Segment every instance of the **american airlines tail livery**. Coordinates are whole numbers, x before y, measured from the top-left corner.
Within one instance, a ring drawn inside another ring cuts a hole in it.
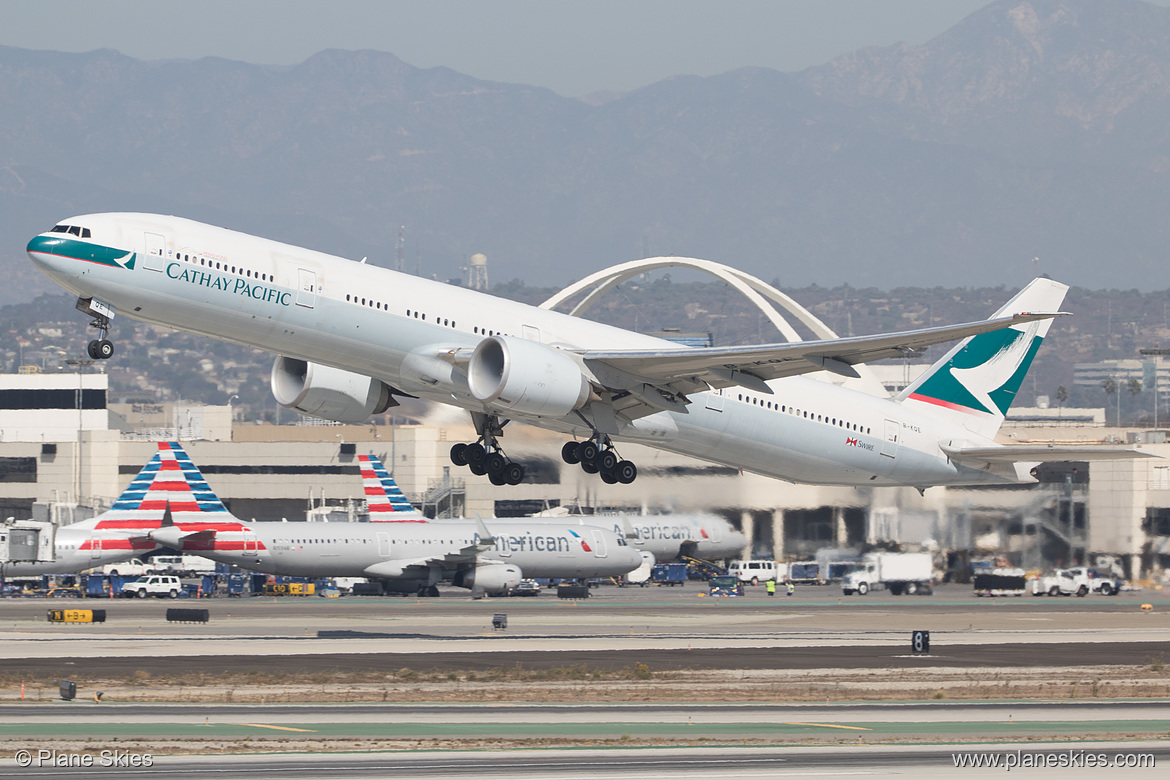
[[[158,546],[151,534],[163,525],[178,522],[194,529],[204,524],[221,522],[230,516],[177,444],[160,443],[158,451],[140,471],[108,511],[90,519],[59,528],[55,535],[55,561],[43,563],[14,563],[4,565],[3,574],[8,577],[72,573],[123,561],[153,550]]]
[[[116,314],[273,352],[271,384],[276,401],[301,413],[335,421],[359,422],[396,404],[395,396],[414,396],[467,409],[475,424],[479,440],[452,446],[451,460],[502,485],[524,480],[523,464],[509,460],[502,443],[502,429],[510,419],[562,432],[568,437],[561,457],[610,483],[632,483],[638,469],[616,449],[622,442],[634,442],[791,481],[825,484],[926,486],[1030,481],[1029,466],[1042,459],[1132,456],[1132,451],[1078,448],[1033,450],[1003,447],[992,440],[1068,288],[1048,279],[1035,279],[986,321],[882,335],[753,346],[689,348],[626,330],[250,235],[175,217],[136,213],[106,213],[72,217],[30,240],[28,255],[53,281],[78,296],[78,305],[99,333],[87,348],[93,359],[109,359],[116,349],[109,336]],[[803,375],[821,371],[856,377],[854,364],[904,355],[906,351],[956,339],[964,340],[897,398],[879,398]]]

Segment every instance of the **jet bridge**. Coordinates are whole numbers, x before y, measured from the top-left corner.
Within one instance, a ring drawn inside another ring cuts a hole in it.
[[[53,523],[28,520],[18,521],[10,517],[0,525],[0,566],[9,563],[52,563],[55,559],[55,535],[56,527]]]

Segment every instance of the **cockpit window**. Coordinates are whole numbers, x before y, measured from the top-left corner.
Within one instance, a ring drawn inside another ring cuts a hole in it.
[[[87,228],[62,224],[58,224],[52,228],[50,232],[71,234],[83,238],[91,238],[91,230]]]

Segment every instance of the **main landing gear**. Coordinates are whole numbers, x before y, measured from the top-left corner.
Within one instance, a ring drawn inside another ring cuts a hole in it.
[[[458,443],[452,446],[449,457],[455,466],[468,466],[472,473],[481,476],[486,474],[493,485],[518,485],[524,480],[525,472],[523,465],[510,460],[500,447],[498,439],[507,420],[501,422],[496,415],[488,415],[473,413],[473,419],[480,436],[476,442],[470,444]]]
[[[586,473],[598,473],[606,484],[630,484],[636,479],[637,471],[635,464],[627,460],[620,460],[607,436],[600,435],[583,442],[568,442],[563,446],[561,454],[563,460],[569,464],[579,464]]]

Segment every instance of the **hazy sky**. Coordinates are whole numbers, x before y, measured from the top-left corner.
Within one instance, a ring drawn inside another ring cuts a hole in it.
[[[745,66],[763,66],[785,71],[801,70],[862,46],[923,43],[986,4],[987,0],[691,0],[507,0],[330,0],[186,0],[0,0],[0,45],[76,52],[109,47],[139,59],[222,57],[254,63],[282,65],[295,64],[326,48],[375,49],[391,52],[417,67],[446,66],[477,78],[545,86],[569,97],[601,90],[625,91],[678,74],[712,75]]]

